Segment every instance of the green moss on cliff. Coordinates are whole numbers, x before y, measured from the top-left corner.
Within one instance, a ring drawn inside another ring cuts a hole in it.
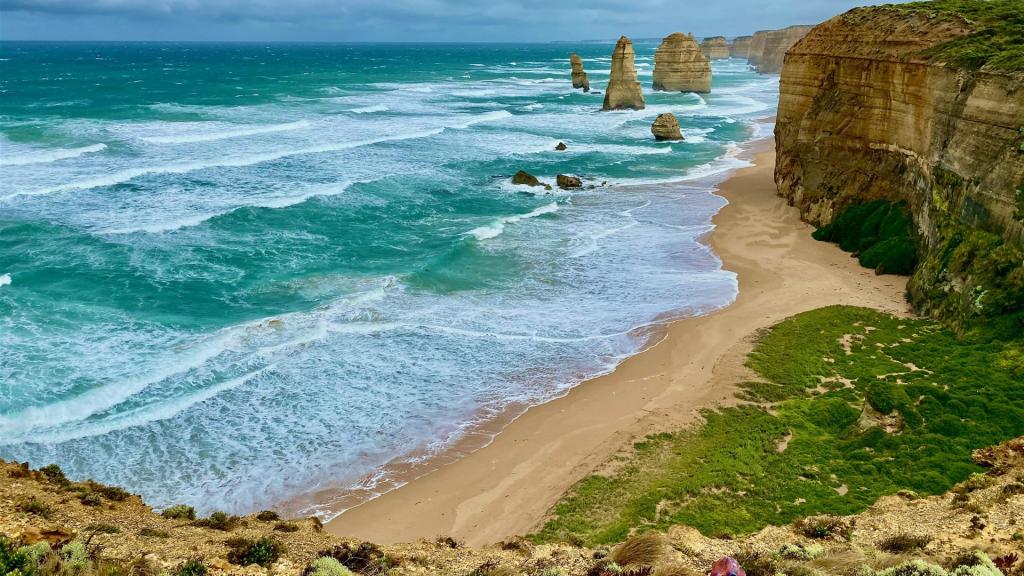
[[[964,37],[936,46],[928,51],[927,55],[956,66],[971,69],[982,69],[1008,71],[1024,71],[1024,0],[932,0],[889,6],[903,12],[925,13],[932,17],[962,17],[971,23],[972,32]]]
[[[743,385],[745,399],[754,403],[705,413],[706,423],[695,430],[653,436],[640,443],[613,473],[587,477],[556,505],[553,516],[533,539],[540,541],[574,541],[596,544],[620,541],[636,528],[664,530],[675,524],[688,524],[709,535],[750,533],[768,524],[785,525],[800,517],[821,513],[850,514],[866,509],[880,496],[907,489],[923,494],[942,493],[978,470],[970,458],[972,450],[1024,434],[1024,393],[1020,385],[1024,340],[1001,341],[992,333],[978,333],[962,338],[934,321],[899,318],[867,309],[835,306],[791,317],[763,335],[747,362],[764,380]]]
[[[912,273],[917,263],[917,254],[913,223],[906,204],[879,200],[853,206],[838,215],[832,223],[814,232],[814,239],[838,243],[843,250],[858,254],[861,265],[874,269],[880,274],[893,274],[908,275]]]

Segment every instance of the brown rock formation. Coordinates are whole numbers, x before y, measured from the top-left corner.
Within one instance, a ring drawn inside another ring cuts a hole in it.
[[[654,90],[707,93],[711,91],[712,73],[709,60],[704,55],[692,34],[687,35],[677,32],[665,37],[655,53],[655,68],[653,74],[653,86]]]
[[[609,82],[605,93],[603,110],[633,109],[637,110],[645,108],[645,104],[635,66],[635,52],[631,40],[623,35],[618,41],[613,52]]]
[[[556,182],[559,188],[564,189],[576,189],[582,187],[582,182],[580,178],[562,174],[558,174],[556,177]]]
[[[765,48],[766,42],[768,35],[771,31],[767,30],[761,30],[763,31],[758,31],[753,34],[747,57],[749,64],[756,67],[759,63]]]
[[[572,84],[574,89],[581,89],[585,92],[589,92],[590,90],[589,80],[587,74],[584,70],[583,61],[576,53],[573,53],[570,58],[572,73]]]
[[[734,58],[748,58],[753,38],[752,36],[741,36],[734,39],[730,46],[730,56]]]
[[[812,26],[799,25],[769,32],[765,37],[765,44],[763,50],[759,56],[756,64],[758,73],[769,74],[777,74],[781,72],[787,51],[791,48],[811,30]]]
[[[982,311],[970,295],[980,281],[948,271],[941,255],[959,244],[954,230],[988,232],[992,244],[1024,245],[1024,214],[1017,214],[1017,190],[1024,187],[1024,154],[1020,150],[1024,120],[1024,72],[969,71],[926,59],[926,49],[971,34],[971,22],[958,17],[933,17],[923,13],[907,13],[894,8],[878,7],[853,10],[817,26],[788,53],[782,73],[776,135],[778,159],[775,177],[780,191],[812,224],[825,225],[847,207],[867,200],[882,199],[908,202],[920,235],[919,254],[923,261],[911,281],[911,297],[921,310],[936,312],[933,302],[942,300],[958,312],[936,314],[953,317],[965,310]]]
[[[559,142],[555,147],[556,152],[557,151],[563,151],[567,150],[567,145],[563,142]]]
[[[704,38],[700,46],[705,56],[709,59],[724,59],[730,57],[730,52],[728,44],[724,36],[720,36]]]
[[[667,140],[682,140],[681,128],[677,118],[673,113],[663,113],[658,116],[652,125],[651,130],[656,139],[660,141]]]
[[[534,187],[543,185],[534,175],[521,170],[512,177],[512,184],[517,185],[524,185]]]

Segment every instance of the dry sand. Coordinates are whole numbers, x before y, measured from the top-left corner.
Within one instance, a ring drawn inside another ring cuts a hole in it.
[[[381,543],[396,543],[448,534],[471,545],[489,544],[532,531],[542,522],[552,505],[575,483],[604,464],[614,453],[650,432],[676,428],[693,421],[700,409],[729,403],[745,370],[743,362],[756,332],[797,313],[834,304],[860,305],[900,313],[910,312],[904,300],[905,278],[876,275],[835,246],[812,240],[812,228],[799,220],[797,212],[775,194],[773,144],[767,140],[753,146],[754,167],[741,170],[721,185],[719,193],[731,202],[714,219],[716,228],[708,240],[727,268],[739,274],[739,296],[734,304],[710,315],[673,322],[658,344],[622,363],[614,373],[582,383],[563,398],[532,408],[505,428],[489,445],[389,493],[346,512],[326,526],[330,532]]]

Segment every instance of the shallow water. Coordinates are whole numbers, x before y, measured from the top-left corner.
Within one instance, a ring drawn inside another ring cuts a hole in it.
[[[699,240],[724,201],[711,193],[714,180],[739,165],[737,144],[759,135],[756,119],[774,113],[777,78],[753,75],[738,61],[717,61],[713,95],[649,93],[646,111],[599,113],[602,96],[571,91],[567,45],[346,45],[1,43],[0,51],[0,458],[60,463],[70,475],[124,485],[157,506],[180,502],[237,512],[253,511],[318,486],[358,484],[398,457],[440,452],[468,429],[514,405],[543,403],[584,379],[606,372],[644,345],[644,327],[663,319],[703,313],[732,302],[737,281]],[[531,194],[507,182],[521,168],[552,182],[557,173],[578,173],[598,189]],[[648,133],[652,119],[666,110],[681,116],[686,142],[658,144]],[[612,45],[577,46],[598,92],[606,81]],[[638,44],[638,67],[647,92],[655,45]],[[667,187],[642,184],[703,177],[703,183]]]

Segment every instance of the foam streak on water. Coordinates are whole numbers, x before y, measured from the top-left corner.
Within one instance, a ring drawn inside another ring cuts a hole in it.
[[[715,92],[709,95],[650,93],[645,111],[600,113],[601,95],[571,91],[565,50],[559,46],[457,46],[0,44],[0,166],[0,457],[63,465],[70,475],[124,485],[158,506],[180,502],[238,512],[255,511],[326,486],[372,493],[394,483],[386,463],[427,461],[471,429],[509,409],[549,401],[585,379],[608,371],[644,345],[652,323],[717,309],[735,298],[736,280],[700,241],[724,201],[713,194],[714,183],[744,163],[736,145],[759,135],[756,119],[774,109],[776,80],[751,74],[739,61],[715,62]],[[550,183],[562,172],[582,176],[585,188],[574,192],[512,186],[508,179],[521,168]],[[679,114],[687,141],[659,144],[648,132],[653,117],[667,110]],[[599,85],[611,46],[578,46]],[[641,63],[648,63],[655,46],[637,44]],[[329,517],[342,505],[327,501],[316,512]]]

